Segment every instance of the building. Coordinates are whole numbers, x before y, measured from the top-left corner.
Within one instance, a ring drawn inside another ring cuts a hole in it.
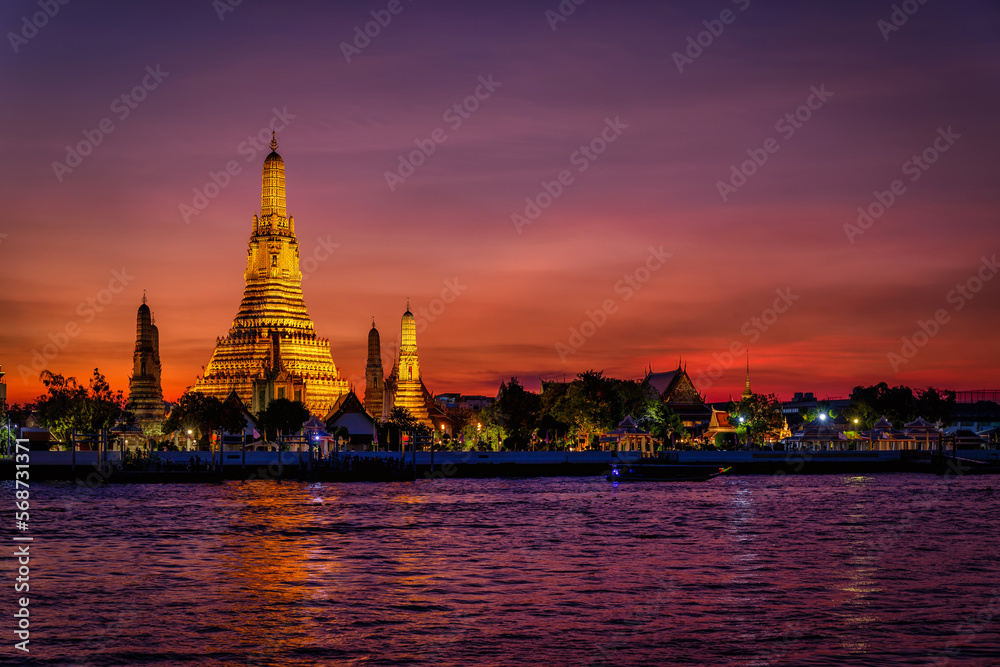
[[[435,402],[423,382],[417,350],[415,320],[407,302],[407,308],[401,319],[401,329],[400,346],[393,370],[384,383],[385,391],[383,402],[383,421],[388,418],[392,409],[399,408],[407,410],[417,421],[438,433],[452,433],[454,423]]]
[[[639,428],[632,416],[628,414],[618,425],[616,429],[600,436],[601,449],[606,451],[631,452],[638,452],[642,456],[655,456],[657,448],[660,443],[652,434]]]
[[[2,370],[2,366],[0,366],[0,405],[6,405],[6,390],[7,388],[5,382],[2,380],[6,373]]]
[[[144,294],[137,313],[136,340],[133,357],[133,369],[129,382],[129,400],[127,409],[135,414],[137,423],[143,433],[152,434],[158,433],[166,414],[161,385],[161,367],[158,349],[158,331],[149,308]]]
[[[385,391],[384,382],[384,375],[381,356],[380,337],[373,318],[372,325],[368,338],[368,355],[366,367],[366,385],[364,399],[364,406],[368,413],[378,419],[383,415],[383,403]]]
[[[219,339],[202,377],[198,378],[192,389],[223,400],[234,390],[253,413],[260,413],[272,400],[282,398],[303,402],[312,414],[325,415],[338,398],[348,392],[347,380],[341,378],[331,355],[329,340],[318,337],[304,303],[294,218],[286,212],[285,167],[282,157],[276,152],[277,142],[272,138],[271,153],[264,159],[260,216],[254,213],[248,246],[244,296],[228,335]]]
[[[920,416],[917,419],[909,423],[904,424],[904,433],[911,438],[916,444],[916,449],[929,450],[934,450],[936,446],[941,433],[940,425],[928,422]]]
[[[967,430],[978,432],[989,430],[1000,426],[1000,405],[993,401],[980,399],[973,402],[966,402],[958,401],[955,406],[951,418],[952,426]],[[994,394],[985,392],[962,392],[963,395],[980,394],[992,395]]]
[[[723,436],[718,444],[726,444],[733,445],[737,442],[736,427],[731,423],[729,413],[725,410],[717,409],[713,408],[709,424],[703,436],[703,442],[707,445],[716,445],[716,436],[720,434]]]
[[[850,446],[844,433],[837,429],[825,418],[820,418],[802,424],[801,428],[785,440],[791,449],[804,449],[820,451],[835,451],[848,450]]]
[[[359,450],[376,449],[377,443],[376,420],[370,412],[353,391],[340,397],[323,420],[327,432],[335,435],[340,427],[346,428],[349,434],[345,445],[348,450]]]
[[[430,419],[425,390],[421,377],[417,348],[415,319],[408,306],[401,319],[401,343],[393,370],[385,385],[389,400],[385,402],[391,408],[402,408],[407,410],[415,419],[431,428],[435,428]]]
[[[693,437],[699,436],[708,428],[713,410],[708,406],[679,362],[678,367],[675,371],[655,373],[650,370],[643,381],[655,390],[660,399],[679,415],[686,431]]]
[[[803,424],[807,415],[820,408],[830,411],[839,419],[850,405],[850,398],[834,398],[818,399],[813,392],[795,392],[791,401],[782,402],[782,411],[786,419],[786,423],[793,429]],[[848,426],[844,421],[844,428]]]
[[[477,395],[465,395],[458,393],[442,393],[435,396],[434,401],[444,412],[449,413],[458,412],[466,410],[477,412],[496,403],[496,397]]]
[[[871,430],[860,432],[861,446],[866,449],[876,451],[890,451],[916,449],[920,449],[920,443],[912,436],[903,431],[894,428],[884,414],[873,426]]]
[[[462,396],[460,393],[443,393],[435,396],[434,399],[435,403],[445,412],[457,412],[459,409],[459,402]]]

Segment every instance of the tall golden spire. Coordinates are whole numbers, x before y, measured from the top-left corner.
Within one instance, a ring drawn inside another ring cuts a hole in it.
[[[431,425],[424,386],[421,380],[420,368],[417,350],[415,318],[409,308],[409,299],[407,299],[407,309],[402,318],[400,344],[399,351],[394,370],[391,376],[391,385],[394,386],[392,407],[401,407],[407,409],[413,417],[426,425]]]
[[[415,319],[410,310],[409,299],[407,299],[407,308],[403,316],[401,324],[401,344],[400,351],[401,355],[413,355],[415,358],[417,349],[416,340],[416,330]]]
[[[283,218],[287,217],[286,206],[285,171],[283,159],[276,151],[277,146],[276,135],[272,131],[272,139],[270,143],[271,152],[264,161],[262,179],[261,219],[274,213]]]
[[[747,351],[746,372],[746,379],[745,388],[741,398],[745,399],[750,398],[753,394],[751,389],[749,373],[749,351]]]

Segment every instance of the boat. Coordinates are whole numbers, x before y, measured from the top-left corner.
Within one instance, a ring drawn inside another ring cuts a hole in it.
[[[690,466],[662,465],[650,464],[652,465],[614,466],[609,474],[605,476],[607,480],[612,482],[631,481],[686,482],[703,482],[727,474],[732,470],[732,466],[721,468],[714,472],[704,473],[704,466]]]

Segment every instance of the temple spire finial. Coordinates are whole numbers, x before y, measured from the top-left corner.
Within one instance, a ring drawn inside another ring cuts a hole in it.
[[[276,134],[274,130],[272,130],[272,139],[270,143],[270,147],[272,151],[275,151],[277,147],[276,136]]]
[[[745,399],[754,395],[751,389],[749,373],[749,350],[747,350],[746,363],[746,381],[744,391],[741,397]]]
[[[146,290],[144,289],[143,293],[142,302],[144,304],[148,303],[147,302],[146,294]]]

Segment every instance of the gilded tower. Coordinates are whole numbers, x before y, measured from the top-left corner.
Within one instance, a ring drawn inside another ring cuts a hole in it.
[[[368,356],[366,368],[366,384],[364,404],[368,413],[378,419],[382,416],[383,410],[384,386],[383,368],[381,357],[380,336],[373,319],[372,326],[368,338]]]
[[[139,424],[146,431],[154,429],[164,420],[165,412],[161,384],[161,368],[158,350],[158,330],[153,321],[151,312],[144,295],[137,314],[136,340],[133,357],[133,369],[129,384],[129,408],[135,415]]]
[[[401,322],[401,343],[395,366],[387,385],[392,388],[392,406],[404,408],[417,420],[431,426],[427,404],[426,393],[421,378],[417,352],[415,319],[409,308],[409,302]]]
[[[747,355],[746,380],[744,391],[741,397],[744,401],[745,400],[752,397],[753,393],[751,389],[749,371],[749,364],[748,353]]]
[[[234,390],[253,413],[262,410],[274,399],[283,398],[303,402],[313,414],[324,415],[340,396],[348,392],[347,381],[341,378],[331,356],[329,340],[317,337],[305,305],[301,289],[302,276],[294,220],[286,211],[285,166],[282,157],[276,152],[277,142],[272,136],[271,153],[264,159],[260,216],[254,213],[248,249],[243,300],[228,335],[219,339],[204,373],[192,389],[224,400]]]

